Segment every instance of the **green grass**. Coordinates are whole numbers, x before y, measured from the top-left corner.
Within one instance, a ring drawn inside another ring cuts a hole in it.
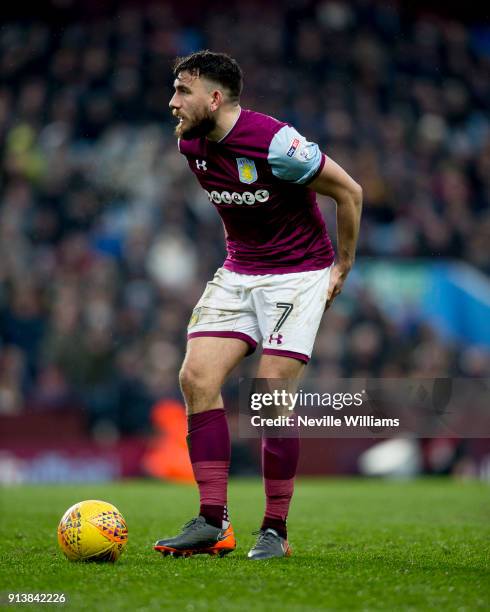
[[[197,495],[193,487],[146,482],[134,482],[107,485],[14,487],[1,489],[0,546],[0,592],[54,592],[64,592],[68,598],[67,608],[78,610],[157,610],[161,609],[246,611],[251,609],[292,611],[309,610],[489,610],[490,604],[490,490],[489,485],[441,480],[424,480],[404,483],[360,480],[299,480],[289,523],[293,557],[263,562],[249,562],[245,554],[255,538],[250,533],[258,527],[263,507],[261,482],[254,480],[233,480],[230,486],[230,506],[239,548],[226,558],[196,557],[185,559],[163,558],[152,550],[153,540],[173,533],[196,512]],[[67,506],[86,498],[100,498],[116,504],[127,520],[129,531],[128,549],[115,565],[68,563],[56,547],[56,525]],[[32,606],[28,609],[45,609],[52,606]]]

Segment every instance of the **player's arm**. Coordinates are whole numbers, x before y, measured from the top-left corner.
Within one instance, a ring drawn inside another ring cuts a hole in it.
[[[362,203],[362,191],[360,186],[336,163],[322,154],[317,144],[309,142],[292,127],[286,125],[275,134],[269,146],[268,160],[274,175],[282,180],[307,186],[318,193],[332,197],[337,202],[337,234],[338,258],[331,272],[326,308],[340,292],[345,279],[353,264],[358,236]]]
[[[309,183],[308,187],[318,193],[333,198],[337,204],[337,260],[331,272],[326,308],[330,306],[333,300],[341,291],[344,282],[354,262],[359,231],[362,206],[362,189],[347,172],[331,159],[325,156],[325,162],[318,176]]]

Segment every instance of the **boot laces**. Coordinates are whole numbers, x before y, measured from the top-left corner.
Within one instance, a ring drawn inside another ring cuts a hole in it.
[[[258,535],[257,541],[255,547],[257,547],[275,542],[278,536],[275,535],[272,531],[266,530],[259,530],[251,533],[254,535]]]
[[[195,517],[189,521],[183,526],[182,530],[185,531],[194,531],[202,527],[202,522],[199,517]]]

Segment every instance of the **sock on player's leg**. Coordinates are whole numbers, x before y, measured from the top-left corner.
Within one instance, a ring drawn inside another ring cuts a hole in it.
[[[266,498],[266,510],[261,529],[273,528],[282,538],[287,538],[287,531],[286,522],[294,487],[294,477],[296,473],[299,456],[299,436],[286,438],[262,438],[262,465]]]
[[[217,527],[226,528],[229,524],[226,506],[227,502],[227,489],[231,450],[228,426],[225,411],[220,408],[204,412],[190,415],[188,419],[188,431],[187,440],[189,452],[195,478],[199,488],[200,498],[200,515],[204,516],[208,523]]]

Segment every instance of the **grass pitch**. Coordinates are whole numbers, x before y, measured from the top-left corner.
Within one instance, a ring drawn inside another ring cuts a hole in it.
[[[264,502],[260,480],[233,480],[230,486],[230,508],[239,548],[226,558],[194,557],[187,559],[164,558],[151,549],[155,539],[173,534],[196,512],[197,494],[193,487],[147,482],[132,482],[112,485],[34,486],[1,488],[0,545],[0,590],[4,601],[7,592],[66,593],[66,607],[75,610],[160,610],[164,609],[245,611],[250,609],[295,611],[320,610],[488,610],[490,606],[490,486],[483,484],[436,480],[424,480],[404,483],[369,480],[299,480],[289,522],[293,557],[262,562],[249,562],[245,555],[255,539],[250,533],[259,527]],[[56,527],[64,511],[75,502],[92,497],[115,503],[125,517],[130,531],[126,552],[115,565],[69,563],[57,548]],[[45,609],[51,605],[24,604],[31,609]]]

